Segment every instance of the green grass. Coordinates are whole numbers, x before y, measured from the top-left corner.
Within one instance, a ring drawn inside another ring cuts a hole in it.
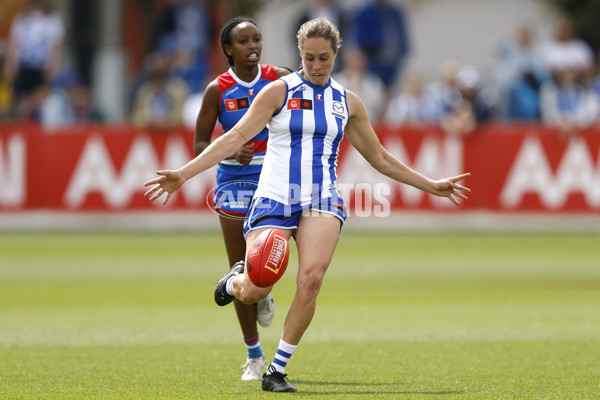
[[[524,234],[409,234],[344,232],[320,295],[316,317],[285,371],[299,390],[294,399],[597,399],[600,392],[600,237],[596,235]],[[268,399],[283,396],[261,391],[258,382],[241,382],[239,367],[245,360],[245,350],[232,307],[220,308],[213,304],[212,288],[226,267],[223,241],[218,232],[173,234],[92,233],[0,234],[0,399]],[[278,343],[285,315],[293,296],[296,265],[294,250],[287,273],[274,289],[277,311],[273,326],[261,329],[261,343],[270,360]]]

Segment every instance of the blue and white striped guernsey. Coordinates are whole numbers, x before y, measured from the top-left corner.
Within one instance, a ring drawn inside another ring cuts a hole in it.
[[[331,190],[336,190],[335,182],[338,153],[344,129],[349,117],[345,89],[332,79],[325,86],[315,86],[296,73],[280,78],[287,84],[286,98],[281,109],[272,118],[268,125],[269,137],[263,167],[255,197],[266,197],[287,205],[292,204],[308,205],[320,198],[331,197]]]

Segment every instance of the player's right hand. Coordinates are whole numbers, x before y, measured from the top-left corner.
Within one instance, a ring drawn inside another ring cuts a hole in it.
[[[149,198],[150,202],[160,198],[165,192],[167,194],[163,202],[163,206],[167,204],[172,194],[182,186],[186,179],[179,170],[164,170],[162,171],[157,171],[157,175],[161,175],[159,177],[146,182],[144,186],[148,186],[155,185],[145,193],[144,196]]]

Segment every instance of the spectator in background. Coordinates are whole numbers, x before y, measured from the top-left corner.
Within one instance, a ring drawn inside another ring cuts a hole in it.
[[[562,18],[557,22],[556,29],[555,38],[542,46],[541,49],[543,60],[550,73],[555,74],[566,69],[570,69],[575,73],[577,80],[581,79],[589,68],[593,68],[593,53],[589,45],[575,36],[575,32],[571,21],[566,18]]]
[[[346,16],[344,11],[336,0],[309,0],[308,4],[294,27],[293,35],[294,45],[296,47],[296,34],[299,28],[306,22],[313,19],[325,18],[338,27],[341,37],[344,38],[346,33]],[[334,66],[334,73],[339,72],[340,68],[340,63]],[[300,59],[298,56],[296,65],[300,65]],[[340,50],[338,57],[343,54]]]
[[[395,97],[391,100],[386,112],[384,120],[387,124],[394,125],[421,125],[439,123],[441,115],[435,101],[434,97],[425,90],[425,83],[420,75],[416,74],[410,74],[405,78],[402,91]]]
[[[13,85],[15,106],[20,107],[19,102],[30,103],[26,105],[21,105],[28,109],[34,100],[30,98],[35,90],[41,87],[47,88],[48,84],[55,76],[60,66],[65,30],[61,16],[53,11],[49,0],[28,0],[24,11],[16,15],[11,24],[5,70],[6,75]]]
[[[594,64],[592,51],[588,44],[576,36],[572,22],[567,18],[561,18],[556,25],[555,38],[541,47],[543,58],[553,78],[542,86],[540,94],[542,121],[548,126],[555,127],[563,137],[570,137],[577,134],[578,129],[586,127],[598,122],[600,111],[599,101],[593,89],[592,79]]]
[[[106,116],[100,109],[96,107],[93,101],[90,89],[83,82],[80,76],[77,72],[69,70],[64,70],[58,73],[56,81],[57,85],[63,89],[67,94],[73,110],[75,122],[79,124],[84,123],[100,123],[106,121]]]
[[[592,87],[585,87],[578,80],[577,69],[566,67],[559,69],[555,69],[554,75],[554,79],[544,84],[541,90],[542,118],[543,122],[548,126],[555,127],[562,136],[567,137],[575,135],[578,129],[589,126],[598,122],[600,115],[600,101]]]
[[[201,107],[204,95],[204,91],[196,93],[192,93],[186,98],[182,107],[182,120],[183,126],[190,130],[194,131],[197,121],[197,117]]]
[[[491,116],[492,108],[492,103],[484,89],[481,75],[477,69],[471,65],[464,65],[458,72],[456,76],[456,86],[458,90],[458,96],[448,109],[442,120],[442,126],[447,133],[452,135],[463,136],[471,133],[476,129],[478,125],[489,120]]]
[[[335,24],[345,25],[345,14],[336,0],[309,0],[308,5],[302,14],[299,20],[300,24],[299,26],[311,19],[320,18],[325,18]]]
[[[367,56],[370,71],[380,77],[390,94],[396,82],[401,75],[404,64],[410,51],[410,44],[404,7],[387,0],[371,0],[363,7],[357,11],[354,27],[356,42]]]
[[[0,40],[0,122],[5,121],[10,119],[11,109],[12,103],[13,91],[11,83],[7,77],[4,69],[6,58],[6,44]]]
[[[43,127],[51,131],[55,129],[67,126],[72,125],[76,122],[74,110],[67,92],[60,86],[46,81],[36,87],[26,102],[21,102],[17,115],[19,119],[37,122]]]
[[[460,64],[453,60],[448,60],[443,62],[440,68],[440,79],[434,81],[428,84],[426,90],[435,103],[436,109],[436,113],[440,116],[445,115],[448,111],[460,98],[460,92],[457,86],[456,77],[460,68]]]
[[[99,109],[93,100],[93,96],[89,87],[84,84],[73,87],[69,92],[69,94],[74,111],[77,123],[103,123],[107,121],[107,117],[103,110]]]
[[[204,82],[208,74],[209,63],[208,59],[211,37],[211,23],[206,2],[202,0],[171,0],[171,4],[167,8],[159,22],[158,42],[157,47],[158,51],[171,58],[171,73],[179,77],[185,81],[191,93],[196,93],[202,90]]]
[[[380,78],[376,75],[368,71],[366,55],[359,49],[355,48],[346,51],[342,56],[342,62],[343,66],[341,71],[333,76],[340,84],[361,97],[369,118],[371,122],[376,123],[382,120],[386,105],[386,89]]]
[[[600,99],[600,68],[593,68],[595,69],[590,69],[590,71],[588,75],[588,79],[586,82],[588,88],[595,94],[598,99]]]
[[[532,30],[527,26],[518,26],[511,39],[503,37],[497,40],[495,46],[497,61],[496,67],[494,72],[498,93],[497,113],[500,118],[509,119],[534,120],[540,118],[540,111],[539,90],[543,82],[548,79],[548,74],[538,48],[534,46]]]
[[[186,83],[180,78],[171,74],[169,60],[158,54],[154,54],[153,61],[149,65],[148,77],[140,86],[133,100],[133,108],[131,118],[132,123],[136,126],[142,128],[162,128],[182,125],[182,112],[183,104],[188,94],[188,89]]]

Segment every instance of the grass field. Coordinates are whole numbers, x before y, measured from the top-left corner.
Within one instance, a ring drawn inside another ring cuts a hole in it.
[[[245,360],[245,350],[232,307],[218,308],[212,301],[214,282],[226,270],[223,245],[219,232],[168,234],[97,233],[0,234],[0,399],[256,399],[286,397],[305,399],[598,399],[600,395],[600,237],[596,235],[456,234],[344,233],[320,295],[316,317],[288,366],[289,381],[298,386],[298,394],[262,393],[259,382],[241,382],[239,367]],[[278,311],[273,326],[261,329],[261,341],[270,361],[277,345],[286,312],[293,295],[296,264],[294,251],[287,272],[274,291]]]

